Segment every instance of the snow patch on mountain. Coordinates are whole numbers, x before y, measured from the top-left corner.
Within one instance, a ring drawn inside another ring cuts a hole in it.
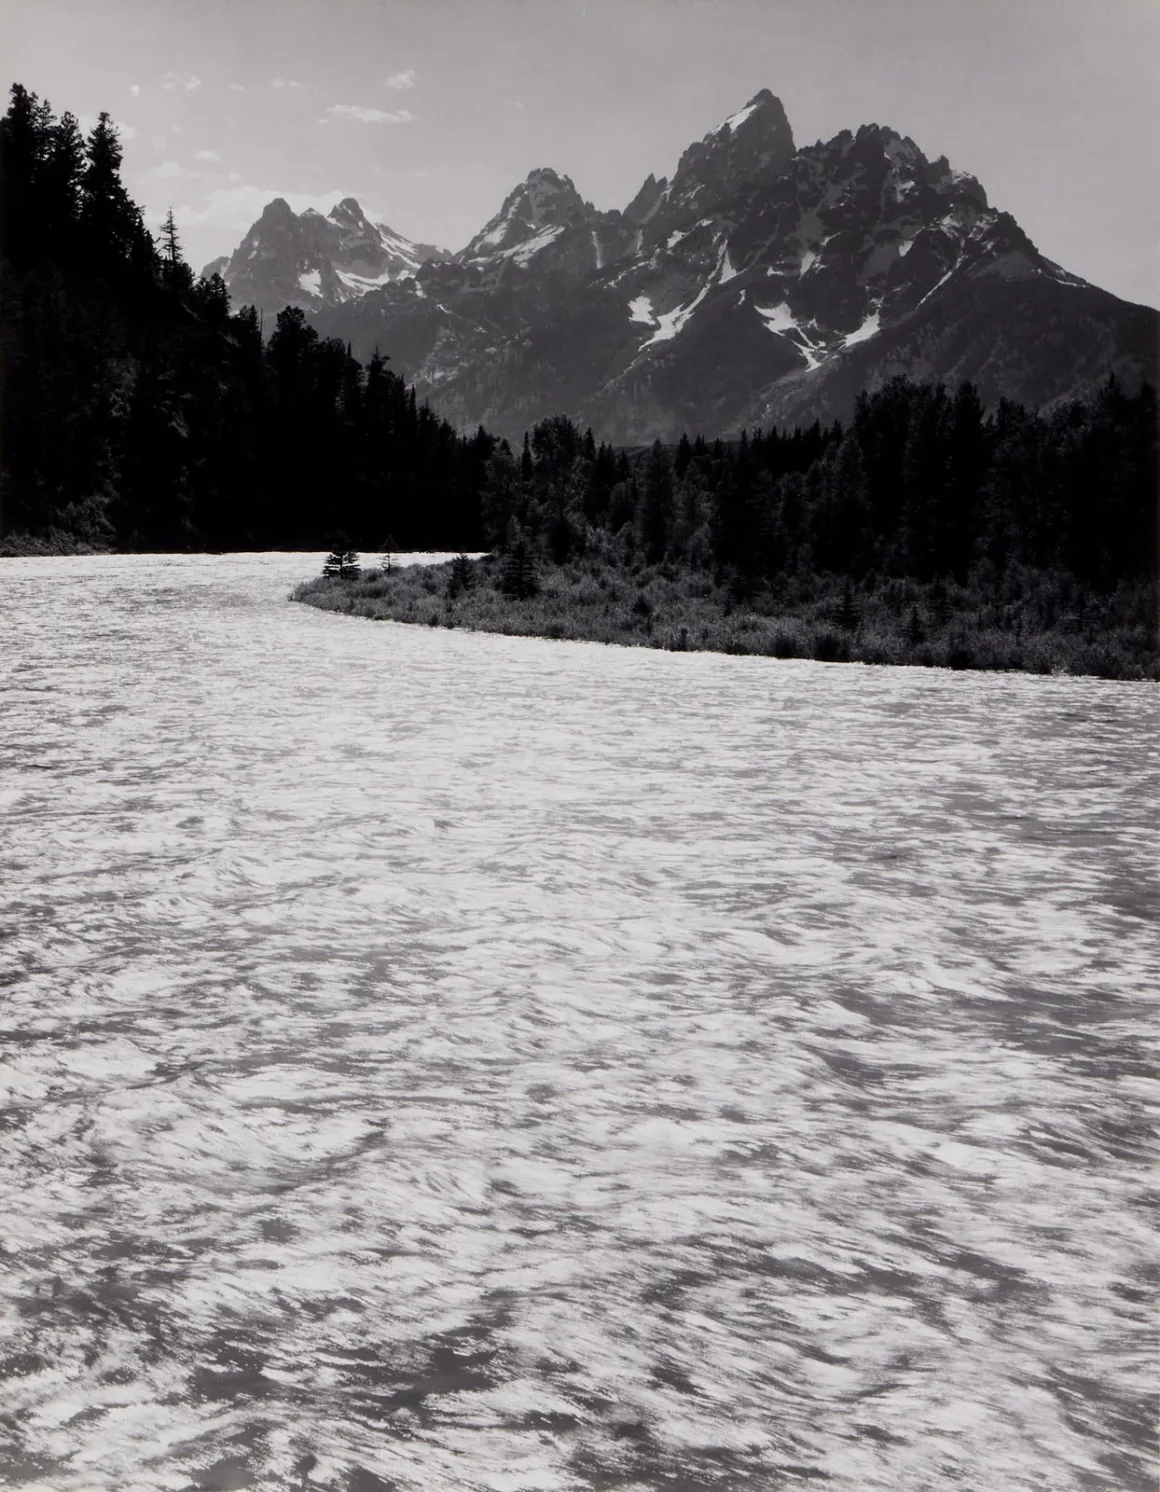
[[[880,329],[880,307],[875,307],[866,317],[861,325],[854,331],[846,335],[842,342],[845,347],[849,347],[867,340],[877,334]]]
[[[767,327],[771,332],[780,333],[799,330],[798,324],[787,303],[783,301],[771,307],[754,306],[755,312],[765,320]]]
[[[768,330],[777,335],[787,337],[806,360],[808,370],[811,371],[821,365],[825,355],[800,324],[787,303],[783,301],[769,307],[754,305],[755,311],[762,317]]]
[[[961,257],[947,270],[931,289],[927,291],[917,303],[915,309],[922,305],[944,285],[951,277],[959,267],[961,261]]]
[[[534,256],[560,236],[565,230],[565,225],[557,225],[542,229],[531,238],[518,245],[503,251],[501,257],[509,258],[514,262],[525,266]]]
[[[340,282],[356,295],[361,295],[370,290],[375,289],[392,282],[397,277],[393,271],[389,269],[376,276],[359,275],[351,271],[336,269],[335,273]]]
[[[727,118],[719,129],[737,130],[756,110],[759,106],[758,100],[754,100]]]
[[[475,242],[478,248],[497,248],[502,243],[511,222],[514,211],[514,203],[501,218],[486,232],[480,235]]]
[[[658,343],[670,340],[677,336],[705,298],[715,282],[713,278],[705,283],[694,299],[686,305],[677,307],[672,311],[663,313],[656,317],[657,327],[651,338],[642,344],[641,350]]]
[[[321,271],[316,268],[307,272],[299,273],[298,278],[298,284],[305,291],[313,296],[321,297]]]
[[[653,313],[651,301],[648,296],[640,296],[633,299],[629,304],[630,320],[644,323],[650,326],[655,326],[657,319]]]
[[[729,255],[728,245],[727,243],[722,247],[718,273],[718,283],[723,284],[727,283],[741,272],[732,265]]]

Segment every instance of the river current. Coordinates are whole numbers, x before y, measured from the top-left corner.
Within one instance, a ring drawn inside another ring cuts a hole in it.
[[[1156,1474],[1156,1093],[1158,698],[1156,686],[614,649],[353,620],[286,603],[319,555],[0,559],[0,1484],[68,1492],[265,1488],[366,1492],[689,1492],[1154,1489]]]

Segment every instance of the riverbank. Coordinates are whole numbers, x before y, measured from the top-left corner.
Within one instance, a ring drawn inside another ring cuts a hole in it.
[[[16,533],[0,537],[0,558],[82,556],[113,552],[109,546],[97,544],[80,538],[66,531],[54,529],[39,535]]]
[[[834,576],[799,576],[741,598],[705,573],[662,564],[615,568],[589,556],[546,568],[534,579],[535,594],[513,596],[510,567],[495,555],[482,559],[390,570],[370,569],[350,578],[316,578],[297,587],[291,599],[326,610],[378,620],[682,651],[701,651],[834,661],[1156,680],[1158,667],[1154,593],[1147,584],[1124,585],[1110,596],[1092,597],[1053,573],[1015,567],[985,595],[982,586],[874,578],[852,585]]]

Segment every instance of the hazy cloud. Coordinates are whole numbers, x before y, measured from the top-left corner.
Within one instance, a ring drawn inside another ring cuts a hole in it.
[[[381,124],[406,124],[414,121],[416,117],[408,110],[404,108],[396,111],[387,111],[355,105],[337,104],[328,107],[327,113],[340,118],[351,119],[366,123]]]
[[[195,152],[195,158],[200,161],[209,163],[221,161],[221,157],[219,153],[210,149],[200,149]]]
[[[295,79],[287,79],[282,77],[278,77],[271,80],[271,86],[278,89],[302,89],[304,86],[301,82]]]
[[[129,92],[131,96],[135,98],[139,96],[141,90],[139,84],[133,84],[129,86]]]
[[[525,106],[522,101],[515,99],[506,99],[504,102],[506,107],[519,111],[523,111]]]
[[[165,180],[182,179],[192,174],[178,162],[170,160],[161,163],[149,170],[148,175],[154,179]]]
[[[320,195],[289,192],[282,188],[258,186],[251,184],[211,187],[196,204],[191,202],[173,209],[178,220],[185,228],[205,227],[216,230],[217,240],[232,249],[261,214],[266,205],[278,196],[283,197],[295,212],[300,213],[310,206],[325,215],[338,200],[357,194],[348,189],[336,190]],[[379,209],[367,207],[368,214],[373,220],[383,215]]]
[[[246,86],[236,82],[232,82],[228,85],[231,90],[243,93],[247,91]]]
[[[172,92],[179,90],[191,92],[202,86],[202,80],[194,74],[182,76],[174,72],[167,72],[162,76],[161,83],[164,90]]]
[[[408,68],[392,74],[385,81],[386,87],[399,91],[410,90],[416,86],[416,77],[414,68]]]

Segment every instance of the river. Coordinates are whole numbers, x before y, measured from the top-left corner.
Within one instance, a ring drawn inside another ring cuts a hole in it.
[[[1157,1323],[1155,1290],[1158,698],[1155,685],[653,652],[363,622],[286,603],[320,555],[0,559],[0,1378],[0,1482],[61,1492],[258,1488],[380,1492],[830,1488],[830,1492],[1155,1488]]]

